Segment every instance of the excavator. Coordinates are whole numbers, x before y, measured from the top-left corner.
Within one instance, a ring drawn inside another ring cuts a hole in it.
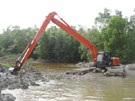
[[[50,22],[52,22],[58,26],[73,37],[74,38],[79,41],[79,42],[83,44],[90,50],[92,59],[95,67],[98,68],[105,70],[106,70],[106,67],[115,66],[121,65],[120,64],[120,59],[117,57],[113,57],[111,56],[111,52],[98,52],[94,44],[90,42],[90,41],[86,39],[82,36],[76,32],[69,26],[67,22],[62,19],[56,12],[51,12],[51,14],[50,12],[41,26],[39,30],[30,44],[28,44],[26,48],[17,59],[14,65],[14,67],[12,71],[13,74],[16,74],[21,68],[28,58],[32,51],[36,45],[38,41],[47,27]],[[59,17],[57,18],[57,20],[55,16]]]

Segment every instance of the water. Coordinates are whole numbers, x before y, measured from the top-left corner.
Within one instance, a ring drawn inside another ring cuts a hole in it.
[[[10,90],[4,90],[3,93],[7,93],[5,92],[11,93],[17,98],[16,101],[135,101],[135,71],[133,71],[127,74],[127,78],[113,77],[105,77],[101,74],[97,73],[98,74],[90,73],[83,76],[69,76],[69,78],[63,79],[51,79],[47,82],[42,83],[44,82],[38,81],[37,83],[41,85],[39,86],[30,86],[29,89],[24,90],[20,89]],[[70,70],[75,69],[74,65],[70,64],[34,64],[38,70],[51,73],[56,73],[56,75],[60,73],[64,73],[66,71]]]

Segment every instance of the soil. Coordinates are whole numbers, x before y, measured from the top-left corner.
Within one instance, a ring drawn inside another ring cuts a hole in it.
[[[17,74],[19,75],[12,75],[8,69],[9,68],[3,67],[1,64],[0,67],[0,101],[15,101],[16,98],[13,95],[9,94],[1,94],[1,90],[8,89],[17,89],[19,88],[24,89],[28,89],[28,88],[30,85],[35,86],[40,86],[35,82],[39,80],[46,81],[46,79],[41,72],[38,71],[31,67],[23,69],[21,69],[21,71]]]
[[[39,81],[44,82],[48,82],[49,80],[62,79],[64,80],[69,79],[74,79],[72,80],[76,79],[76,80],[80,78],[80,76],[70,75],[66,75],[66,73],[62,72],[64,73],[60,73],[54,72],[55,73],[49,72],[41,72],[37,70],[32,66],[30,65],[26,65],[21,69],[17,75],[13,75],[9,70],[9,68],[5,67],[0,64],[0,101],[14,101],[17,99],[11,94],[2,94],[1,91],[5,89],[11,89],[9,90],[16,89],[28,89],[30,85],[31,86],[41,86],[35,82]]]

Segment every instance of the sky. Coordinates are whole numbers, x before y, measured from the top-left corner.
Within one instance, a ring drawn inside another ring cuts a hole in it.
[[[103,12],[104,8],[108,8],[109,9],[113,12],[117,9],[117,10],[122,11],[123,15],[128,17],[134,14],[135,2],[135,0],[0,0],[0,32],[1,34],[2,30],[7,28],[8,26],[13,25],[13,26],[17,25],[21,27],[21,28],[34,27],[36,24],[38,28],[39,27],[40,27],[46,16],[51,12],[55,11],[61,17],[70,25],[74,25],[75,26],[80,25],[84,27],[90,28],[93,24],[94,25],[95,18],[97,17],[99,12]],[[53,25],[51,22],[50,26]]]

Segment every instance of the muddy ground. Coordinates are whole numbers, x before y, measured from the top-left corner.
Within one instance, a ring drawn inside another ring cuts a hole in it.
[[[49,72],[43,73],[39,71],[35,70],[33,66],[25,65],[26,68],[21,69],[21,70],[18,75],[12,75],[8,69],[7,67],[2,67],[4,66],[0,65],[0,101],[15,101],[16,98],[13,95],[9,94],[3,94],[2,95],[1,90],[8,89],[17,89],[19,88],[24,89],[28,89],[29,86],[40,86],[39,84],[35,84],[37,83],[35,82],[39,80],[43,82],[48,82],[50,80],[57,79],[61,79],[65,80],[68,79],[79,80],[79,78],[85,78],[86,76],[79,76],[71,75],[67,75],[64,73],[55,73]],[[125,66],[126,71],[129,72],[135,70],[135,64],[129,64]],[[88,63],[84,64],[86,63],[80,63],[76,65],[78,66],[87,67],[88,65]],[[87,76],[88,79],[91,77],[88,77],[89,76],[91,75],[87,75]]]
[[[59,73],[45,72],[41,72],[35,69],[33,66],[29,65],[25,65],[21,70],[22,71],[19,71],[18,75],[12,75],[9,70],[9,68],[5,67],[0,64],[0,101],[15,101],[16,98],[13,95],[9,94],[2,94],[1,91],[5,89],[20,89],[18,88],[24,89],[28,89],[29,86],[41,86],[35,82],[37,81],[46,82],[50,81],[48,80],[61,79],[72,79],[70,78],[74,79],[77,79],[77,77],[69,75],[67,75],[64,73]],[[78,77],[79,79],[79,76]]]
[[[0,101],[15,101],[15,97],[10,94],[1,94],[1,90],[8,89],[15,89],[19,88],[24,89],[29,89],[27,88],[31,85],[34,86],[38,86],[40,85],[36,84],[36,81],[39,80],[46,81],[46,77],[45,79],[41,72],[37,71],[34,69],[30,67],[25,69],[22,69],[18,75],[12,75],[8,69],[7,67],[2,67],[4,66],[0,65]]]

